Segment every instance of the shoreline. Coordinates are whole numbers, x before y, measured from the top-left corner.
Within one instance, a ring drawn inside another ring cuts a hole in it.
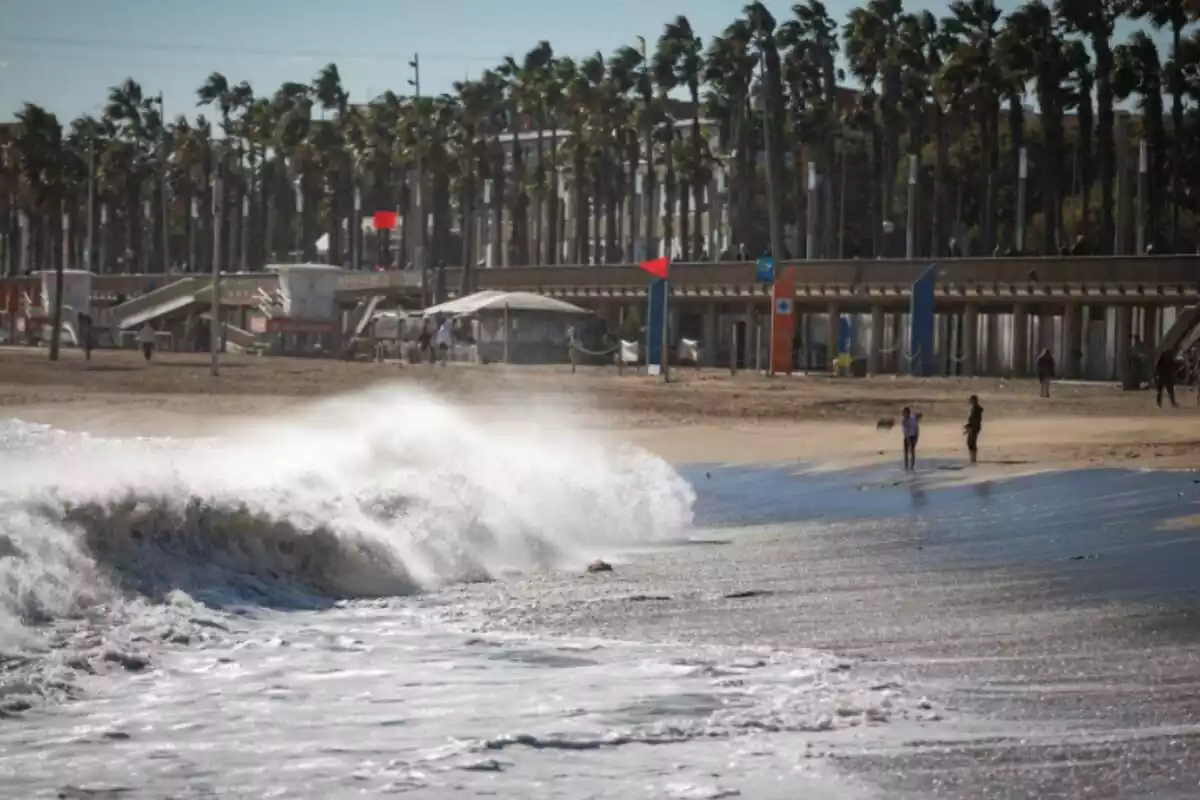
[[[675,464],[804,464],[808,470],[839,471],[900,460],[898,429],[876,430],[879,418],[897,418],[901,406],[910,405],[924,414],[918,459],[966,462],[961,432],[968,394],[979,394],[986,411],[978,465],[946,476],[961,482],[1055,470],[1104,467],[1165,470],[1200,469],[1200,410],[1189,392],[1182,393],[1179,409],[1158,410],[1148,392],[1123,392],[1111,385],[1060,384],[1049,401],[1038,398],[1036,382],[997,379],[769,377],[715,370],[679,370],[673,383],[603,368],[586,368],[573,375],[567,367],[440,367],[227,355],[221,377],[212,379],[205,356],[164,353],[148,365],[130,351],[97,351],[90,363],[70,349],[56,365],[46,361],[43,351],[0,347],[0,416],[96,435],[198,437],[279,420],[319,403],[369,391],[372,403],[396,391],[397,419],[403,422],[404,392],[416,391],[445,400],[481,422],[556,427],[635,444]]]

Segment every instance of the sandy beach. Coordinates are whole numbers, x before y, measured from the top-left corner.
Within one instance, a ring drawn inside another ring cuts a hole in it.
[[[120,435],[204,435],[233,423],[269,419],[272,411],[294,408],[323,398],[383,386],[416,386],[483,414],[534,404],[555,410],[554,423],[596,430],[634,442],[674,463],[749,463],[807,461],[833,468],[865,465],[897,457],[899,430],[878,431],[875,423],[908,405],[923,414],[921,456],[940,459],[964,457],[961,429],[968,395],[978,394],[986,410],[978,474],[992,476],[1091,466],[1169,469],[1200,467],[1200,412],[1194,392],[1180,392],[1178,409],[1157,409],[1151,392],[1125,392],[1110,384],[1055,383],[1051,399],[1039,398],[1036,383],[1030,380],[789,377],[682,368],[674,371],[671,384],[630,371],[618,376],[614,368],[585,368],[572,375],[568,367],[432,366],[227,355],[218,378],[211,377],[206,355],[163,353],[148,365],[134,352],[99,351],[90,363],[69,349],[58,364],[48,362],[44,350],[0,349],[0,414],[68,429]]]

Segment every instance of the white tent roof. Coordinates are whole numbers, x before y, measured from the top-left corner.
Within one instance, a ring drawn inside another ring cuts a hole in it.
[[[470,316],[484,310],[502,310],[506,307],[511,311],[534,311],[539,312],[584,315],[592,313],[584,309],[564,301],[530,292],[506,292],[494,290],[487,290],[425,309],[424,315]]]

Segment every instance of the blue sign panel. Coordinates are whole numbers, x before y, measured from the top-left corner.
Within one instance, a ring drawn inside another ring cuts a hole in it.
[[[907,354],[910,360],[910,374],[917,376],[927,376],[932,374],[934,359],[934,292],[937,269],[937,264],[932,264],[912,286],[910,312],[910,352]]]
[[[760,257],[756,262],[755,269],[756,281],[760,283],[770,283],[774,281],[774,259],[768,256]]]
[[[666,300],[668,288],[668,281],[661,279],[657,279],[651,282],[648,293],[648,302],[646,332],[647,339],[646,346],[646,362],[648,366],[662,366],[662,356],[663,330],[666,323]]]

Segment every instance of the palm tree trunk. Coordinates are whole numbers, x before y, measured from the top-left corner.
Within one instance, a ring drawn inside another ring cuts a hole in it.
[[[1108,235],[1115,230],[1114,199],[1115,153],[1113,122],[1113,106],[1114,100],[1111,78],[1113,67],[1113,54],[1106,36],[1096,36],[1092,43],[1096,59],[1096,80],[1098,115],[1098,137],[1101,180],[1102,230]],[[1113,241],[1111,235],[1101,237],[1100,252],[1111,252]]]

